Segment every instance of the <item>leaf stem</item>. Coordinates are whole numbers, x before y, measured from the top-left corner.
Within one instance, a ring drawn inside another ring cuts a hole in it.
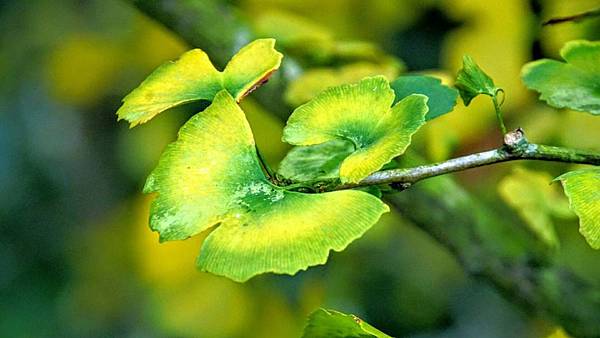
[[[419,181],[429,178],[446,174],[498,163],[519,160],[535,160],[596,165],[600,165],[600,153],[561,147],[529,143],[525,137],[523,132],[520,128],[505,135],[503,146],[495,149],[467,155],[436,163],[409,168],[403,168],[379,171],[370,175],[359,183],[343,184],[332,184],[336,181],[311,182],[322,187],[319,191],[341,190],[376,185],[396,185],[400,184],[411,185]]]
[[[507,129],[505,125],[501,109],[502,102],[499,102],[497,98],[498,98],[498,93],[500,93],[501,92],[504,96],[504,92],[502,89],[498,89],[494,95],[492,96],[492,100],[497,118],[500,126],[501,131],[503,135],[507,134]]]
[[[270,180],[274,180],[272,179],[275,178],[275,173],[270,167],[262,155],[257,146],[256,149],[257,156],[260,162],[263,169],[267,175]]]

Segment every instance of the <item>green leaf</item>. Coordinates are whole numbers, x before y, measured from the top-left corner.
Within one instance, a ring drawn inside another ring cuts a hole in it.
[[[594,168],[569,172],[556,178],[556,180],[560,180],[563,186],[565,193],[569,199],[571,208],[580,219],[580,233],[584,236],[591,247],[595,249],[600,249],[600,168]]]
[[[177,61],[164,64],[158,68],[135,89],[123,99],[123,104],[117,112],[119,120],[124,119],[128,121],[132,127],[148,121],[158,114],[168,109],[188,102],[200,100],[212,100],[220,90],[225,89],[238,101],[265,81],[280,66],[282,55],[274,49],[275,39],[260,39],[252,42],[241,49],[230,61],[222,72],[217,70],[210,61],[206,53],[199,49],[193,49],[183,54]]]
[[[378,76],[364,79],[357,84],[329,88],[307,103],[297,108],[290,117],[284,130],[283,140],[294,145],[314,145],[337,139],[347,140],[353,143],[356,150],[343,161],[340,167],[340,178],[343,183],[349,182],[356,183],[378,170],[395,157],[402,154],[410,144],[412,136],[425,122],[425,116],[428,110],[426,96],[419,94],[411,94],[390,108],[394,100],[394,93],[384,77]]]
[[[600,115],[600,41],[575,40],[565,44],[560,53],[565,62],[548,59],[543,59],[531,62],[525,65],[522,70],[522,79],[527,87],[540,93],[540,99],[545,101],[550,105],[557,108],[567,108],[575,110],[588,112],[594,115]]]
[[[278,173],[284,177],[293,181],[309,181],[333,179],[339,177],[339,168],[344,159],[354,152],[355,148],[352,142],[340,139],[337,139],[312,146],[299,146],[292,148],[281,162],[279,168]]]
[[[159,193],[152,204],[150,222],[152,230],[159,232],[161,241],[182,240],[216,226],[203,243],[197,263],[201,270],[225,276],[237,281],[244,281],[258,274],[268,272],[291,274],[311,266],[325,263],[330,250],[340,251],[370,228],[389,208],[377,198],[365,192],[351,190],[317,194],[306,194],[288,191],[269,182],[263,173],[257,157],[252,133],[243,112],[229,93],[224,90],[217,94],[212,104],[203,112],[195,115],[180,130],[178,140],[167,147],[156,168],[149,177],[144,188],[145,193]]]
[[[475,62],[472,57],[468,55],[464,55],[463,60],[463,67],[458,71],[455,87],[458,89],[465,106],[469,105],[472,99],[481,94],[494,97],[500,88],[496,87],[493,81]]]
[[[391,83],[391,88],[395,91],[396,102],[411,94],[421,94],[426,95],[429,99],[427,103],[429,110],[426,116],[426,120],[430,120],[452,111],[456,103],[459,92],[455,89],[442,84],[440,79],[430,76],[414,75],[408,76],[401,76]]]
[[[356,316],[346,314],[333,310],[327,310],[322,308],[313,312],[309,317],[302,338],[392,338],[375,328]]]
[[[352,142],[340,139],[336,139],[325,143],[309,146],[297,146],[292,148],[287,154],[281,162],[279,166],[278,174],[285,178],[295,182],[325,181],[339,178],[339,169],[344,159],[354,152],[355,148]],[[394,169],[398,168],[398,162],[394,159],[381,168],[383,170]]]
[[[397,77],[401,71],[403,66],[398,60],[392,58],[388,58],[381,63],[361,62],[357,62],[345,65],[338,68],[318,68],[308,70],[290,84],[286,90],[285,95],[286,102],[293,106],[297,106],[307,102],[324,90],[330,87],[353,83],[357,82],[366,77],[371,76],[382,75],[389,79],[393,79]]]
[[[531,232],[535,235],[550,248],[558,248],[559,242],[552,219],[554,217],[568,218],[574,216],[570,210],[568,202],[561,192],[556,190],[556,187],[550,185],[552,178],[549,174],[532,171],[522,168],[516,168],[512,173],[501,180],[498,186],[498,190],[500,195],[505,202],[518,212],[519,216],[523,219]]]

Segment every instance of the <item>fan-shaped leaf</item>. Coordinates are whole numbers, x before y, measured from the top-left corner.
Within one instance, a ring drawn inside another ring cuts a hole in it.
[[[557,108],[567,108],[575,110],[588,112],[595,115],[600,115],[600,41],[593,41],[578,40],[567,42],[560,52],[564,62],[548,59],[543,59],[531,62],[525,65],[522,70],[522,79],[527,87],[540,93],[540,99],[545,101],[550,105]]]
[[[181,128],[177,142],[168,146],[157,167],[148,178],[144,191],[159,193],[152,205],[150,227],[159,232],[161,241],[185,239],[218,224],[202,244],[197,266],[202,270],[225,276],[237,281],[244,281],[258,274],[268,272],[292,274],[309,266],[325,263],[330,250],[340,251],[370,228],[388,208],[377,198],[364,192],[349,190],[318,194],[306,194],[287,191],[270,183],[263,173],[257,157],[252,133],[243,113],[231,95],[223,90],[217,94],[212,104],[203,112],[193,117]]]
[[[412,135],[425,123],[425,115],[428,110],[426,96],[418,94],[408,96],[390,108],[394,99],[394,94],[385,78],[380,76],[365,79],[354,85],[344,85],[327,89],[309,102],[297,108],[290,117],[284,131],[283,141],[297,145],[314,145],[337,139],[350,140],[354,145],[356,150],[343,161],[340,168],[340,177],[342,182],[358,182],[387,163],[395,157],[403,153],[410,144]]]
[[[285,99],[290,105],[297,106],[307,102],[324,90],[330,87],[353,83],[357,82],[366,77],[370,76],[383,75],[389,80],[396,78],[402,70],[403,66],[401,62],[393,58],[386,58],[379,63],[365,62],[357,62],[344,65],[338,68],[317,68],[308,70],[290,84],[286,90],[285,95]]]
[[[327,310],[322,308],[313,312],[309,317],[307,325],[304,330],[302,338],[392,338],[375,328],[356,316],[346,314],[333,310]]]
[[[569,172],[558,177],[556,180],[560,180],[563,186],[565,193],[569,199],[571,208],[580,219],[580,233],[584,236],[591,247],[595,249],[600,249],[600,169],[587,169]]]
[[[177,61],[164,64],[155,70],[142,84],[123,99],[123,104],[117,112],[118,118],[127,120],[132,127],[147,121],[163,111],[178,105],[197,100],[212,100],[219,90],[225,89],[238,101],[267,79],[280,65],[282,55],[274,49],[275,39],[259,39],[243,47],[230,61],[222,72],[218,71],[213,65],[205,52],[199,49],[193,49],[183,54]]]
[[[443,85],[440,79],[431,76],[415,75],[405,76],[401,76],[391,83],[391,88],[395,91],[396,102],[411,94],[421,94],[425,95],[429,98],[427,103],[429,110],[426,116],[426,120],[430,120],[452,111],[457,102],[458,92],[456,89]]]

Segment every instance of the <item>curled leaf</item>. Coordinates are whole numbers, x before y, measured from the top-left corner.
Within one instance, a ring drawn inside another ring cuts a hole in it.
[[[463,67],[459,71],[457,75],[455,86],[458,89],[465,106],[469,105],[473,98],[481,94],[493,97],[495,96],[499,89],[494,83],[490,76],[485,73],[475,62],[472,57],[468,55],[464,55],[463,60]]]
[[[192,117],[180,130],[178,140],[170,145],[163,154],[158,165],[148,178],[144,189],[146,193],[155,192],[159,194],[152,203],[150,225],[153,230],[159,232],[161,241],[184,239],[216,226],[203,242],[197,264],[201,270],[225,276],[236,281],[244,281],[258,274],[269,272],[293,274],[310,266],[325,263],[330,250],[340,251],[370,228],[388,208],[377,198],[365,192],[351,190],[316,194],[306,194],[288,191],[269,182],[262,171],[256,152],[253,136],[244,114],[228,91],[223,90],[216,95],[212,104],[203,112]]]
[[[148,121],[158,114],[168,109],[188,102],[200,100],[212,100],[220,90],[225,89],[238,101],[263,82],[280,66],[282,55],[274,49],[275,39],[260,39],[252,42],[241,49],[229,62],[222,72],[217,70],[211,62],[205,52],[199,49],[193,49],[183,54],[177,61],[164,64],[158,68],[135,89],[123,99],[123,104],[117,112],[119,120],[124,119],[128,121],[132,127]]]
[[[418,94],[409,95],[390,108],[394,100],[394,93],[386,79],[381,76],[362,79],[358,84],[333,87],[322,92],[309,102],[297,108],[290,117],[284,131],[283,140],[294,145],[314,145],[337,139],[350,141],[356,149],[340,165],[340,178],[343,183],[350,182],[355,183],[381,168],[395,157],[401,155],[411,143],[412,136],[425,122],[425,115],[428,110],[426,96]]]
[[[594,115],[600,115],[600,41],[575,40],[565,44],[560,53],[565,62],[548,59],[543,59],[531,62],[525,65],[522,70],[522,79],[527,87],[540,93],[540,99],[545,101],[550,105],[557,108],[567,108],[575,110],[588,112]]]
[[[565,193],[569,199],[571,208],[580,219],[580,232],[585,238],[591,247],[595,249],[600,249],[600,169],[586,169],[584,170],[579,170],[566,173],[556,178],[562,183]]]

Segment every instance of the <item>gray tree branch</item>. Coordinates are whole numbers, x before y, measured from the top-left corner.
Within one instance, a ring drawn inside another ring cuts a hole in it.
[[[421,180],[473,168],[510,161],[523,160],[535,160],[596,165],[600,165],[600,153],[589,151],[577,150],[569,148],[544,145],[529,143],[526,139],[522,130],[518,129],[506,135],[504,147],[467,155],[432,164],[428,164],[410,168],[403,168],[379,171],[370,175],[358,183],[333,186],[332,190],[341,190],[374,185],[403,184],[411,185]],[[319,182],[320,185],[329,186],[329,182]]]

